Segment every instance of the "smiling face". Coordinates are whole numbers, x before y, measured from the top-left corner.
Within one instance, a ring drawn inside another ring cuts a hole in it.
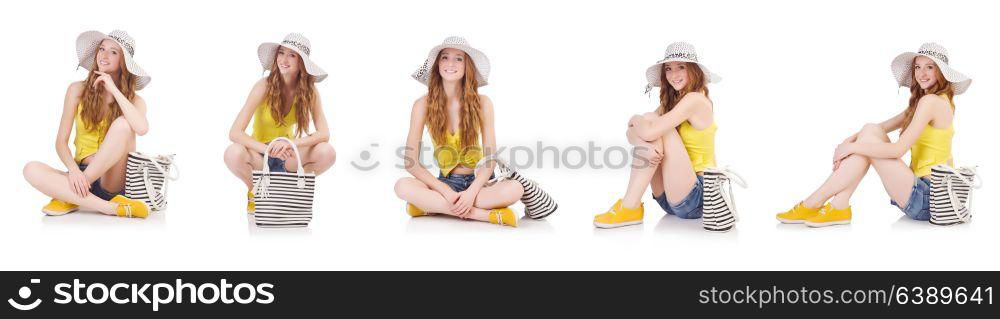
[[[102,41],[97,50],[95,58],[96,60],[97,70],[106,73],[115,73],[121,69],[122,60],[124,59],[122,49],[115,41],[108,39]]]
[[[920,87],[922,89],[926,90],[938,83],[940,79],[938,76],[940,73],[936,64],[933,60],[924,56],[919,56],[914,59],[913,66],[913,78]]]
[[[668,83],[674,90],[681,91],[686,86],[689,81],[688,65],[684,62],[671,62],[663,64],[663,72]]]
[[[467,56],[464,51],[458,50],[459,49],[446,48],[439,53],[437,64],[438,66],[438,71],[444,82],[456,82],[461,80],[465,74],[465,67]]]
[[[299,56],[298,52],[280,45],[276,56],[275,64],[281,75],[290,76],[296,76],[300,70],[302,63],[301,57]]]

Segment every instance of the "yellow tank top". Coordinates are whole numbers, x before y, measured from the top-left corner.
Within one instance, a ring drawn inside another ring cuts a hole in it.
[[[86,158],[94,154],[98,151],[99,147],[106,135],[108,125],[107,121],[103,121],[98,125],[88,130],[82,118],[82,102],[77,105],[77,113],[75,117],[75,132],[74,145],[76,152],[74,159],[77,163],[81,163]]]
[[[949,126],[947,129],[938,129],[928,124],[916,141],[911,147],[910,151],[911,155],[910,163],[910,167],[916,177],[923,177],[931,174],[931,168],[937,165],[950,164],[952,157],[951,152],[953,136],[955,132],[954,125]],[[954,110],[954,104],[950,105]]]
[[[293,130],[297,122],[296,109],[297,105],[293,104],[291,109],[280,124],[271,116],[271,108],[268,101],[263,101],[257,108],[254,114],[253,132],[252,136],[256,141],[267,144],[279,137],[283,137],[291,139],[294,137]]]
[[[475,168],[483,156],[481,148],[478,143],[474,146],[463,149],[461,146],[461,138],[458,133],[453,134],[446,133],[445,138],[446,140],[444,145],[439,145],[435,144],[434,156],[441,171],[441,175],[448,176],[453,169],[459,165],[469,168]]]
[[[685,120],[678,128],[678,132],[682,140],[686,150],[690,158],[692,166],[695,172],[699,172],[703,171],[707,168],[716,167],[715,154],[714,139],[717,128],[715,122],[708,128],[702,130],[698,130],[691,126],[689,122]]]

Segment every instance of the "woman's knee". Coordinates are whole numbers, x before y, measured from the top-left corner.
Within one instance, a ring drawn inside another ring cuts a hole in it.
[[[329,164],[335,163],[336,159],[336,152],[334,148],[329,143],[323,142],[324,143],[319,143],[314,146],[312,152],[316,162],[331,163]]]
[[[873,135],[886,135],[886,133],[880,125],[872,123],[868,123],[863,126],[858,136]]]
[[[46,165],[40,162],[36,161],[31,161],[24,166],[22,173],[24,177],[29,183],[34,180],[38,173],[42,171]]]
[[[227,147],[224,153],[224,160],[227,165],[232,165],[240,163],[248,162],[247,153],[246,148],[239,144],[234,143]]]
[[[510,180],[507,184],[508,190],[510,197],[514,199],[515,201],[520,199],[523,195],[525,190],[521,184],[517,182],[511,181]]]
[[[113,132],[120,134],[132,134],[134,133],[130,125],[126,119],[122,116],[117,117],[111,124],[108,129],[109,134]]]
[[[406,193],[411,189],[414,182],[416,182],[416,179],[411,177],[405,177],[398,179],[394,186],[394,192],[398,198],[403,198]]]

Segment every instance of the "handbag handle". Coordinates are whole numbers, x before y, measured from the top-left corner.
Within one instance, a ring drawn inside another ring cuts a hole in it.
[[[166,189],[168,183],[164,182],[161,190],[158,194],[153,186],[149,176],[149,166],[144,166],[142,172],[143,170],[143,182],[146,189],[149,201],[152,205],[154,210],[161,210],[162,208],[159,203],[156,199],[156,195],[164,196]],[[156,169],[163,170],[158,165]]]
[[[732,182],[743,188],[747,188],[747,184],[743,178],[739,174],[732,170],[727,167],[720,169],[715,169],[713,170],[726,178],[718,178],[715,182],[720,189],[721,196],[725,203],[731,209],[735,221],[739,222],[739,216],[736,209],[735,200],[732,196]],[[725,184],[727,188],[727,192],[721,191],[722,184]]]
[[[507,172],[494,177],[494,178],[487,182],[486,186],[491,186],[497,183],[510,178],[516,170],[511,166],[496,153],[495,153],[481,159],[476,165],[475,171],[477,171],[489,162],[492,161],[496,163],[497,167],[501,169],[501,171],[505,171]]]
[[[173,155],[165,156],[167,155],[159,156],[155,157],[144,154],[138,152],[134,152],[129,155],[148,160],[156,169],[168,179],[174,181],[179,180],[179,169],[175,162],[174,163]],[[171,168],[174,173],[174,176],[169,175],[167,171],[158,163],[159,157],[166,157],[169,161],[168,167]]]
[[[265,174],[270,172],[268,161],[269,153],[274,142],[279,140],[287,142],[291,147],[296,157],[297,163],[297,175],[301,178],[305,178],[305,173],[302,164],[300,153],[294,143],[290,140],[284,137],[278,137],[271,141],[266,149],[262,160],[262,164],[263,170]]]

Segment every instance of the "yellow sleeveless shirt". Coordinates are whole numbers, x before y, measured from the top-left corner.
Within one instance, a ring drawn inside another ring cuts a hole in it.
[[[684,121],[677,129],[690,159],[693,168],[695,172],[702,172],[707,168],[716,167],[714,138],[718,126],[714,123],[708,128],[701,130],[695,129],[688,121]]]
[[[74,157],[75,162],[80,163],[86,158],[96,153],[107,133],[108,124],[106,120],[102,120],[100,124],[88,130],[82,117],[82,112],[83,104],[81,101],[77,106],[77,111],[74,122],[75,130],[74,146],[76,150],[76,154]]]
[[[277,122],[272,116],[271,109],[269,102],[264,100],[257,108],[254,114],[253,131],[252,136],[256,141],[267,144],[279,137],[284,137],[292,140],[294,135],[294,131],[297,121],[296,108],[297,106],[294,102],[291,109],[286,115],[281,123]]]
[[[916,177],[923,177],[931,174],[931,167],[938,165],[949,165],[952,160],[951,150],[953,137],[955,133],[954,123],[946,129],[939,129],[927,124],[915,143],[911,147],[910,151],[911,155],[910,163],[910,167]],[[950,104],[951,108],[954,110],[954,104]],[[941,96],[947,98],[946,94]]]
[[[445,145],[439,145],[435,142],[434,156],[443,176],[448,176],[453,169],[459,165],[469,168],[475,168],[483,156],[482,149],[478,143],[472,147],[464,148],[461,145],[461,136],[457,133],[445,133]]]

